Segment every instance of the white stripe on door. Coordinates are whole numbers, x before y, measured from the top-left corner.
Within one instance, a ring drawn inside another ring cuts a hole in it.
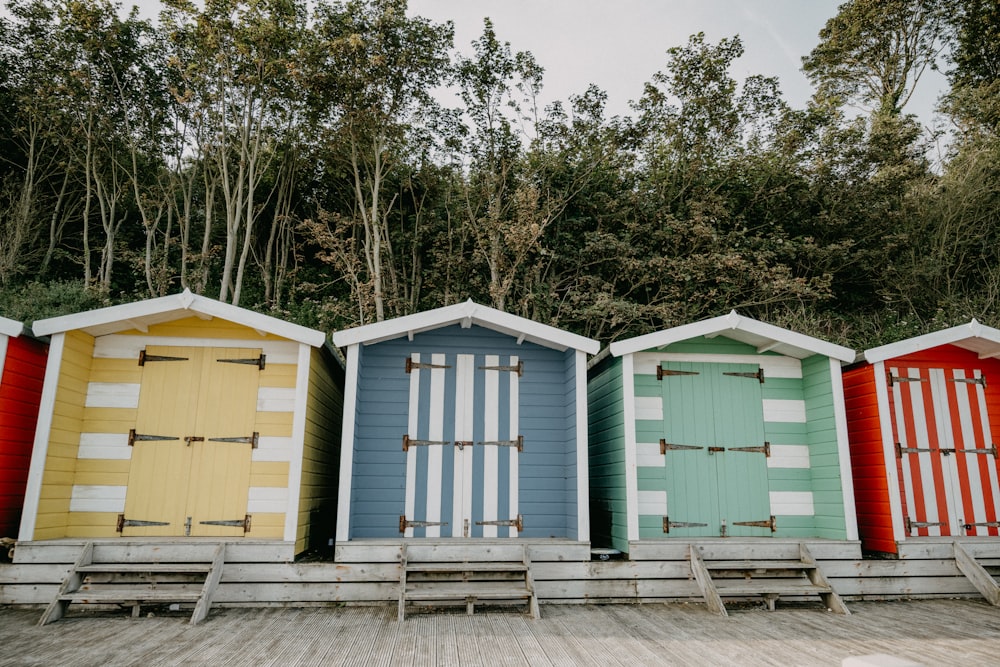
[[[499,484],[498,457],[498,448],[494,445],[485,445],[484,450],[483,521],[494,521],[498,520],[498,488]],[[484,441],[495,441],[499,439],[499,393],[500,373],[496,370],[485,370],[485,384]],[[496,355],[485,355],[485,366],[490,367],[500,366],[500,357]],[[497,525],[483,525],[483,537],[497,537]]]
[[[471,536],[471,527],[467,530],[466,522],[471,515],[472,495],[472,473],[474,446],[454,447],[454,470],[452,482],[453,495],[452,506],[452,528],[450,534],[455,537]],[[456,359],[456,374],[455,439],[462,441],[472,441],[474,436],[474,414],[475,406],[474,385],[475,355],[459,354]]]
[[[441,505],[443,445],[429,445],[428,450],[428,465],[426,511],[426,521],[433,523],[441,521]],[[445,368],[432,368],[429,403],[429,441],[443,441],[444,429],[444,406]],[[441,526],[429,524],[426,528],[426,537],[441,537]],[[435,366],[445,366],[445,354],[431,354],[431,363]]]
[[[509,508],[507,518],[516,519],[519,512],[519,453],[516,447],[509,447]],[[520,431],[519,424],[519,377],[515,371],[508,374],[510,384],[509,391],[509,428],[508,437],[512,440],[517,440]],[[509,537],[518,537],[518,531],[516,527],[512,525],[509,529]],[[511,356],[509,364],[516,368],[520,359],[516,356]]]
[[[415,516],[416,494],[416,478],[417,450],[414,446],[407,449],[406,472],[406,482],[404,508],[405,517],[410,520],[414,520]],[[411,438],[416,438],[418,429],[420,368],[412,368],[410,375],[408,420],[407,433]],[[404,533],[404,537],[413,537],[413,527],[407,526]],[[411,359],[415,364],[420,362],[420,353],[411,353]]]

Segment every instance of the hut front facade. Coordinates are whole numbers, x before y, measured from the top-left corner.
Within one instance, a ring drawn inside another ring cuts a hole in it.
[[[186,538],[256,539],[282,543],[287,559],[321,539],[323,544],[332,537],[343,373],[325,344],[325,334],[187,292],[180,294],[35,322],[36,333],[52,336],[20,536],[21,542],[76,538]]]
[[[1000,537],[1000,492],[997,445],[992,435],[1000,431],[1000,395],[992,378],[1000,378],[1000,331],[973,321],[967,324],[864,351],[864,361],[846,370],[844,375],[859,526],[863,549],[876,552],[897,553],[901,542],[922,537]]]
[[[334,333],[334,344],[346,348],[347,365],[337,535],[338,543],[369,538],[557,538],[585,541],[589,540],[585,390],[586,354],[597,352],[597,342],[469,301],[460,304]]]
[[[593,543],[628,552],[637,541],[744,536],[857,540],[841,379],[841,362],[854,359],[854,351],[732,313],[727,315],[614,343],[591,364],[589,383],[590,446]]]
[[[26,335],[21,322],[0,317],[0,537],[16,537],[20,520],[41,393],[47,348],[44,343]]]

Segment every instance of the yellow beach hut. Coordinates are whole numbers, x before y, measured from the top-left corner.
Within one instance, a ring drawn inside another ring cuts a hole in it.
[[[326,342],[326,334],[185,291],[179,294],[34,322],[35,335],[52,337],[18,542],[116,539],[179,541],[213,538],[220,542],[258,541],[267,544],[271,558],[286,560],[333,537],[344,372]]]

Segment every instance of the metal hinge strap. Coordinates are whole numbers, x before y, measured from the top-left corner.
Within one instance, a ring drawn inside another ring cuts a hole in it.
[[[986,377],[985,375],[980,375],[982,376],[971,378],[947,378],[947,381],[958,383],[977,384],[985,387],[987,386]]]
[[[178,440],[181,438],[174,436],[153,435],[147,434],[140,434],[136,433],[135,429],[130,429],[128,436],[128,446],[133,447],[135,442],[142,441],[173,441]]]
[[[247,514],[243,519],[219,520],[198,521],[200,525],[207,525],[233,527],[243,527],[243,532],[246,533],[250,532],[251,526],[251,515]]]
[[[235,437],[208,438],[209,443],[210,442],[241,443],[242,444],[251,444],[253,450],[254,449],[258,448],[259,438],[259,432],[253,432],[251,436]]]
[[[122,532],[124,527],[162,526],[169,525],[171,524],[168,522],[162,522],[141,520],[127,519],[123,513],[117,516],[116,532]]]
[[[405,515],[400,515],[399,520],[399,532],[404,534],[407,528],[416,527],[443,526],[449,525],[448,522],[413,521],[406,519]]]
[[[481,526],[489,525],[494,526],[511,526],[516,528],[518,532],[523,532],[523,517],[520,513],[515,519],[482,521],[476,521],[474,525]]]
[[[683,445],[679,444],[667,443],[664,439],[660,439],[659,443],[660,445],[660,455],[665,454],[669,450],[697,450],[704,449],[704,446]]]
[[[506,447],[516,447],[519,452],[523,452],[523,447],[524,439],[523,435],[518,435],[516,439],[510,440],[479,441],[474,444],[484,446],[488,445]],[[472,443],[463,443],[467,445]]]
[[[703,527],[707,526],[707,523],[687,522],[678,522],[670,521],[668,516],[664,516],[662,522],[662,533],[669,533],[671,528]]]
[[[757,379],[761,383],[765,382],[763,368],[758,368],[757,372],[723,372],[723,375],[737,377],[741,377],[751,379]]]
[[[448,445],[457,444],[450,441],[440,441],[426,440],[412,439],[407,435],[402,436],[402,451],[408,451],[409,447],[414,446]]]
[[[966,531],[974,527],[985,527],[1000,528],[1000,522],[996,521],[988,521],[984,522],[963,523],[962,526]]]
[[[770,528],[771,532],[776,532],[776,517],[772,515],[766,520],[756,521],[732,522],[732,525],[742,526]]]
[[[502,371],[515,372],[520,378],[523,374],[523,361],[518,361],[517,365],[511,365],[505,366],[501,365],[497,366],[478,366],[478,370],[485,370]]]
[[[919,453],[933,453],[938,452],[945,456],[948,456],[954,453],[959,453],[983,455],[991,455],[995,458],[1000,458],[1000,453],[995,445],[988,448],[926,448],[904,447],[898,441],[895,445],[897,458],[901,458],[904,453],[908,454]]]
[[[665,369],[662,366],[658,365],[656,375],[658,380],[662,381],[663,377],[668,376],[698,375],[701,373],[694,371],[685,371]]]
[[[910,533],[915,528],[928,527],[943,526],[947,525],[947,522],[923,522],[911,520],[907,515],[904,519],[907,534]]]
[[[728,451],[763,453],[767,459],[771,456],[770,442],[765,442],[763,446],[734,447],[730,447]]]
[[[188,361],[190,358],[147,354],[145,350],[139,351],[138,366],[143,366],[148,362],[160,362],[183,361]]]
[[[215,359],[219,363],[225,363],[249,365],[255,365],[261,370],[265,370],[266,358],[266,354],[260,354],[259,358],[234,358],[230,359],[226,358],[222,359]]]
[[[452,368],[452,365],[438,365],[430,363],[414,362],[409,356],[405,361],[405,371],[408,375],[414,369],[443,369]]]
[[[926,382],[929,380],[927,378],[923,378],[917,377],[916,378],[905,376],[895,376],[890,373],[887,373],[888,383],[890,387],[895,383],[900,382]]]

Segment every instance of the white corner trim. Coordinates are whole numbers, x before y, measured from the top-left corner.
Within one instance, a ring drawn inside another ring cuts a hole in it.
[[[338,507],[337,514],[336,541],[348,541],[350,533],[350,526],[353,468],[353,459],[356,421],[358,373],[359,369],[359,343],[353,343],[347,349],[347,361],[346,365],[341,448],[341,465],[339,473]]]
[[[6,356],[7,354],[9,337],[5,335],[0,334],[0,379],[2,379],[3,372],[5,365]]]
[[[589,464],[588,407],[587,392],[587,352],[577,350],[575,354],[575,396],[576,400],[575,411],[576,422],[577,482],[577,517],[578,521],[577,536],[578,541],[590,541]]]
[[[34,536],[45,464],[52,425],[55,400],[59,382],[61,363],[65,346],[65,334],[58,333],[51,336],[40,403],[39,413],[33,445],[18,540],[23,541],[32,541]]]
[[[295,405],[292,427],[292,438],[289,467],[284,532],[284,542],[295,542],[297,537],[298,515],[301,486],[305,430],[309,393],[309,381],[311,365],[311,347],[305,343],[300,343],[296,376]]]
[[[874,380],[881,433],[883,457],[886,473],[893,537],[894,541],[899,542],[907,538],[903,523],[902,501],[899,490],[900,486],[896,463],[896,457],[891,416],[889,395],[884,362],[880,361],[873,364]]]
[[[625,449],[626,510],[627,518],[627,539],[630,543],[639,539],[639,521],[638,510],[637,481],[635,409],[634,374],[634,357],[632,353],[622,356],[623,409]]]
[[[858,533],[857,514],[850,451],[841,363],[832,357],[829,361],[835,424],[844,508],[846,537],[849,540],[858,540]]]

